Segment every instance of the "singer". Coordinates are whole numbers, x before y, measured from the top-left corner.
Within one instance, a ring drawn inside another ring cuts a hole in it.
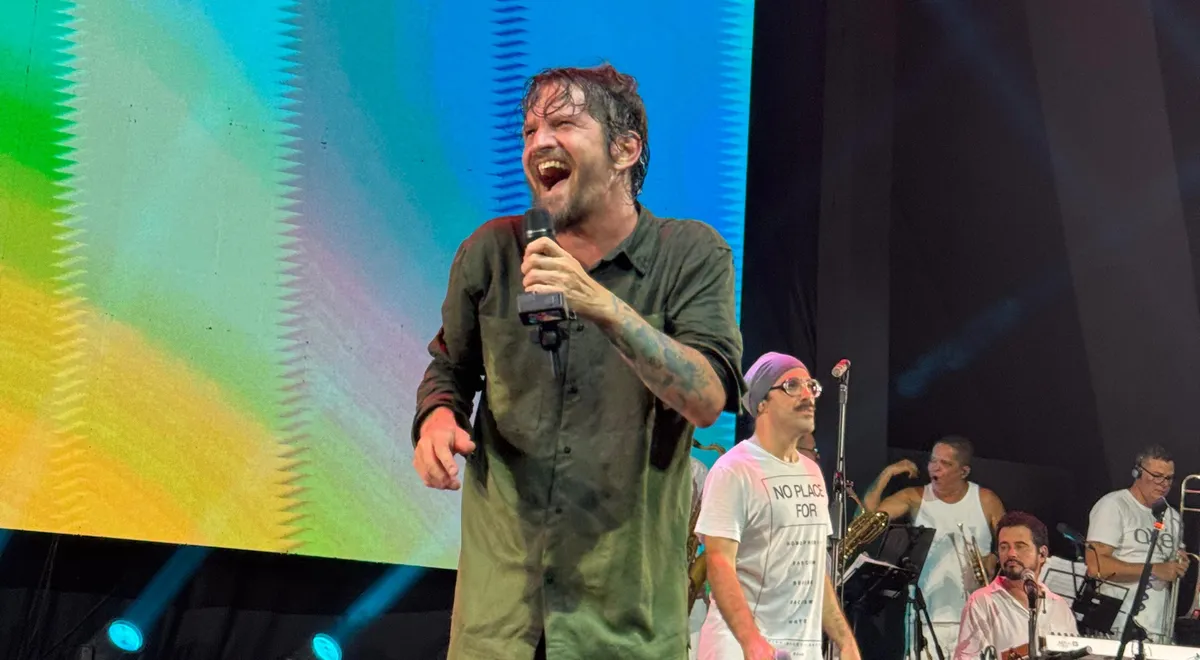
[[[523,167],[535,205],[549,213],[555,235],[524,240],[521,217],[497,218],[477,229],[460,247],[451,268],[440,330],[429,346],[432,360],[419,387],[413,430],[415,470],[428,487],[462,490],[461,546],[448,660],[619,658],[654,660],[686,657],[688,643],[685,539],[688,533],[691,493],[689,447],[694,428],[713,424],[723,410],[737,411],[742,390],[740,333],[735,318],[732,250],[713,228],[698,221],[658,218],[636,201],[648,166],[647,116],[634,79],[606,65],[590,69],[560,68],[542,72],[528,81],[523,102]],[[563,323],[559,378],[518,317],[516,299],[523,292],[563,294],[574,317]],[[470,420],[474,395],[483,390],[472,428]],[[454,455],[466,455],[461,479]]]
[[[1035,517],[1021,511],[1010,511],[1001,518],[997,526],[997,546],[1001,571],[989,585],[974,592],[963,609],[954,660],[976,660],[990,646],[1000,659],[1027,655],[1031,603],[1028,592],[1034,593],[1037,602],[1031,605],[1041,608],[1037,623],[1039,638],[1051,634],[1078,635],[1074,614],[1065,600],[1044,587],[1037,579],[1049,555],[1047,527]]]
[[[1151,505],[1166,496],[1174,479],[1174,461],[1163,447],[1156,445],[1145,448],[1136,456],[1132,473],[1134,481],[1130,487],[1111,492],[1100,498],[1090,512],[1086,558],[1089,575],[1129,587],[1126,593],[1109,585],[1101,585],[1101,593],[1125,599],[1111,631],[1118,636],[1124,627],[1147,555],[1150,551],[1149,541],[1155,520]],[[1168,587],[1178,588],[1177,582],[1188,570],[1189,558],[1179,552],[1182,548],[1182,519],[1178,512],[1168,507],[1163,518],[1164,525],[1155,549],[1151,576],[1144,608],[1134,619],[1148,632],[1149,641],[1169,643],[1164,637],[1168,617],[1175,617],[1175,612],[1168,612]]]
[[[710,607],[699,636],[698,660],[772,660],[778,651],[786,651],[794,660],[821,658],[822,631],[837,645],[844,660],[857,660],[861,653],[840,607],[826,568],[826,544],[832,531],[825,482],[818,464],[800,453],[798,444],[811,436],[815,426],[815,402],[822,389],[797,358],[776,353],[766,353],[746,373],[747,390],[743,406],[755,420],[754,436],[736,445],[717,460],[706,480],[696,532],[706,545],[709,581],[717,607]]]

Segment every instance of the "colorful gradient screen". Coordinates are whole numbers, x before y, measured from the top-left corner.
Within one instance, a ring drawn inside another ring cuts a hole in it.
[[[650,119],[651,167],[641,200],[658,215],[699,218],[715,226],[735,249],[740,273],[753,11],[753,2],[665,0],[378,2],[231,0],[6,0],[0,4],[0,506],[0,527],[445,567],[456,564],[460,493],[426,490],[411,467],[410,425],[455,250],[468,233],[492,216],[523,212],[529,201],[520,165],[519,101],[525,77],[547,66],[610,63],[638,78]],[[734,423],[728,416],[698,439],[730,444]]]

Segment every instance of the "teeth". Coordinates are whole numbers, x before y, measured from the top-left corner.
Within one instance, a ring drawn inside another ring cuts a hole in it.
[[[548,160],[538,164],[537,168],[539,172],[544,174],[547,169],[552,167],[566,171],[568,171],[566,164],[561,161],[555,160]]]

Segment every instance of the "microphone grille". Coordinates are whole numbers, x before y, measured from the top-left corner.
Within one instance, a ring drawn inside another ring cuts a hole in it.
[[[524,237],[526,244],[531,242],[542,236],[548,236],[554,239],[554,233],[552,221],[550,214],[544,208],[534,207],[525,212],[523,220],[523,227]]]

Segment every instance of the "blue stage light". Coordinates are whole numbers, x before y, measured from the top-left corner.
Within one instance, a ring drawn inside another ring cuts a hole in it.
[[[319,633],[314,636],[311,643],[313,654],[317,660],[342,660],[342,651],[339,644],[334,638],[327,634],[323,633]]]
[[[110,642],[119,650],[132,653],[140,651],[144,643],[144,637],[138,626],[126,620],[116,620],[108,625],[107,635]]]

